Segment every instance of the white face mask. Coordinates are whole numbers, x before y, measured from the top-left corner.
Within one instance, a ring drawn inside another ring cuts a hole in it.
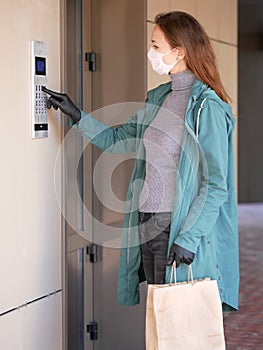
[[[157,73],[161,75],[168,74],[175,66],[178,62],[178,58],[173,64],[168,64],[164,63],[163,58],[165,56],[169,54],[175,50],[176,48],[164,54],[160,53],[162,52],[156,51],[152,46],[148,52],[147,56],[152,66],[153,70]]]

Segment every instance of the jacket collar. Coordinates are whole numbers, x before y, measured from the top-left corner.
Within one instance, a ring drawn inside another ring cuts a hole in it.
[[[207,85],[201,81],[197,78],[195,78],[195,79],[190,92],[190,95],[194,101],[198,100],[203,93],[205,91],[209,89],[208,85]]]

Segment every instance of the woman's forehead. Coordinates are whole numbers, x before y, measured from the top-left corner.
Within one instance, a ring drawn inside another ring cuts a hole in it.
[[[152,36],[152,43],[165,44],[167,44],[167,41],[163,32],[159,26],[157,25],[155,25],[153,29]]]

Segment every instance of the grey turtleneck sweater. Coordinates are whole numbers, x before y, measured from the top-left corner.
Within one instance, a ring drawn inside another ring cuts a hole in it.
[[[179,73],[170,75],[172,83],[172,90],[166,98],[161,108],[152,122],[148,127],[144,133],[143,140],[146,151],[146,174],[143,187],[139,201],[139,210],[143,212],[171,212],[173,204],[174,196],[176,190],[175,183],[181,148],[182,135],[184,126],[184,117],[191,88],[196,77],[189,69]]]

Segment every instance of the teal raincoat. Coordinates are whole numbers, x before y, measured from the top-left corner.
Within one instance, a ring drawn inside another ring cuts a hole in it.
[[[184,126],[179,164],[176,179],[176,190],[173,208],[168,251],[167,257],[173,242],[196,254],[192,266],[195,279],[207,277],[217,280],[221,299],[224,309],[238,309],[239,269],[238,244],[238,217],[235,184],[233,133],[235,122],[230,106],[221,100],[213,90],[196,78],[192,87],[184,119]],[[136,152],[137,156],[127,192],[120,259],[118,286],[118,300],[120,304],[134,305],[140,302],[139,283],[145,280],[141,257],[138,227],[138,204],[143,182],[145,175],[145,150],[142,140],[144,131],[156,115],[167,95],[171,90],[171,81],[149,91],[145,107],[123,124],[116,128],[110,127],[83,112],[80,122],[74,126],[81,134],[101,149],[111,153],[119,153]],[[182,264],[177,269],[177,281],[183,281],[187,279],[188,265]],[[167,267],[165,283],[169,283],[171,268]]]

